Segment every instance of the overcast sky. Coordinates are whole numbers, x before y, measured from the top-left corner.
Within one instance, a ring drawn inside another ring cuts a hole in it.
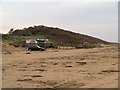
[[[94,36],[100,38],[104,40],[111,41],[118,41],[118,3],[116,2],[2,2],[1,4],[0,13],[1,11],[0,18],[1,18],[0,23],[0,29],[0,33],[6,33],[12,28],[17,29],[32,26],[37,25],[41,25],[57,27],[75,32],[89,35]]]

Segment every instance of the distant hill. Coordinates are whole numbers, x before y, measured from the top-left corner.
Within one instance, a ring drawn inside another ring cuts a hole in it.
[[[91,36],[85,35],[79,33],[75,33],[70,31],[64,30],[59,28],[49,27],[41,25],[39,26],[35,26],[22,29],[11,30],[13,31],[8,35],[13,36],[28,36],[41,35],[45,37],[46,38],[50,39],[51,41],[59,43],[59,42],[66,43],[74,44],[78,44],[86,42],[91,43],[102,43],[106,44],[109,42],[96,38]]]

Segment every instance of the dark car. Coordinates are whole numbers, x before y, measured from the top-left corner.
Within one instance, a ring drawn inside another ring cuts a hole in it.
[[[45,49],[44,48],[37,45],[33,45],[29,47],[28,50],[31,51],[45,51]]]

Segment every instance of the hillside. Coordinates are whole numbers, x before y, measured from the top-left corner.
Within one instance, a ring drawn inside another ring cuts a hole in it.
[[[74,44],[78,44],[86,42],[91,43],[109,43],[107,42],[97,38],[85,35],[79,33],[75,33],[70,31],[64,30],[59,28],[49,27],[41,25],[42,26],[35,26],[22,29],[11,30],[13,31],[11,32],[10,32],[9,36],[17,36],[18,39],[18,36],[26,37],[30,37],[31,36],[35,38],[35,37],[38,38],[47,38],[54,42],[59,43],[59,42],[64,43]],[[5,37],[6,36],[3,36],[3,40]]]

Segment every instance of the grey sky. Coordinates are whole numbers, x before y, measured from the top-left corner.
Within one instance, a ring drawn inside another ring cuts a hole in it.
[[[116,2],[4,2],[0,5],[2,5],[2,21],[0,21],[2,28],[2,29],[0,32],[5,33],[10,29],[13,28],[15,29],[22,28],[30,26],[39,25],[43,25],[57,27],[67,30],[70,30],[74,32],[85,34],[101,38],[101,39],[109,41],[118,41],[118,3]]]

